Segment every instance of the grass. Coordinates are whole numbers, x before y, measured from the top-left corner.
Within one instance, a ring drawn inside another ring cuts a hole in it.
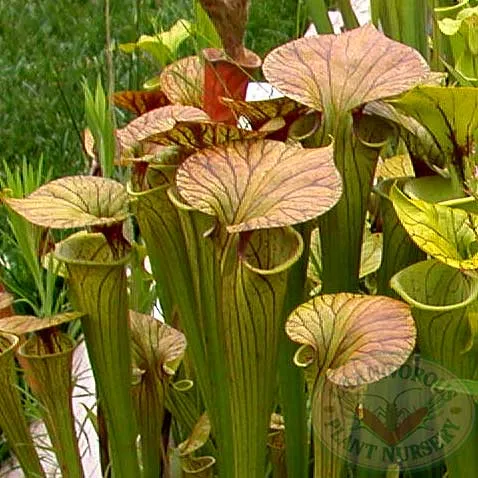
[[[90,85],[94,86],[97,74],[104,71],[104,41],[105,37],[103,0],[0,0],[0,134],[1,142],[0,159],[5,159],[9,164],[20,163],[23,158],[36,162],[42,153],[47,167],[52,167],[54,177],[87,170],[79,135],[85,124],[82,85],[82,78],[86,77]],[[169,26],[179,17],[192,18],[192,0],[113,0],[111,4],[112,37],[115,43],[134,41],[141,33],[149,34]],[[252,0],[250,23],[246,38],[247,45],[261,55],[297,34],[297,9],[303,0]],[[115,52],[116,89],[138,88],[145,79],[155,73],[155,67],[144,58],[140,61],[122,53]]]

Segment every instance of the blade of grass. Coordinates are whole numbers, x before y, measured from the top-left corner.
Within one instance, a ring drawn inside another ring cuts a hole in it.
[[[328,16],[328,10],[324,0],[306,0],[306,5],[308,10],[309,16],[314,24],[316,28],[319,33],[333,33],[333,29],[332,25]]]

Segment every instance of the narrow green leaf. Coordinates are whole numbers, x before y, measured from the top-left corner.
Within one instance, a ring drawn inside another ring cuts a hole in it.
[[[328,16],[328,9],[325,0],[306,0],[306,2],[308,13],[318,32],[324,34],[333,33],[333,29],[332,25]]]
[[[215,48],[222,49],[222,41],[212,21],[202,7],[199,0],[193,0],[195,18],[194,25],[194,34],[196,42],[196,49],[198,54],[205,48]]]

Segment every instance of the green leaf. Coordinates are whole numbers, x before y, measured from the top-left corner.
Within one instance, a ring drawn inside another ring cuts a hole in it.
[[[398,125],[400,129],[400,135],[408,149],[411,158],[425,163],[433,170],[435,166],[442,169],[446,166],[446,156],[439,144],[425,125],[421,124],[418,120],[399,111],[389,102],[381,101],[377,101],[369,104],[365,107],[365,111],[382,117]]]
[[[426,258],[426,254],[417,247],[401,224],[398,218],[392,203],[389,197],[391,187],[396,183],[403,185],[407,180],[405,177],[398,180],[394,179],[388,179],[380,182],[375,189],[376,196],[379,202],[380,219],[382,220],[383,244],[381,265],[377,275],[377,294],[392,297],[396,297],[396,295],[389,285],[391,277],[397,272],[410,265]]]
[[[58,179],[50,182],[41,187],[24,199],[3,198],[4,202],[16,212],[32,223],[37,225],[56,229],[95,226],[107,226],[124,221],[129,216],[128,201],[128,196],[125,188],[119,183],[111,179],[91,176],[72,176]]]
[[[172,26],[170,30],[163,32],[153,36],[146,35],[142,35],[136,43],[128,43],[120,45],[120,49],[127,53],[131,53],[137,49],[142,50],[152,55],[163,67],[176,57],[180,44],[190,36],[192,25],[186,20],[180,19]]]
[[[389,39],[370,25],[338,35],[320,35],[316,37],[304,38],[290,42],[275,49],[265,57],[263,68],[264,74],[268,81],[289,97],[312,108],[319,110],[341,112],[349,111],[367,102],[396,95],[410,88],[427,76],[429,70],[423,58],[413,49]]]
[[[422,200],[409,198],[394,185],[389,196],[392,201],[399,220],[414,242],[426,253],[446,264],[455,268],[471,270],[478,268],[477,232],[478,224],[478,216],[465,211],[437,204],[428,203]]]
[[[420,86],[408,92],[398,99],[391,102],[395,107],[419,121],[428,131],[445,156],[449,158],[449,165],[453,165],[463,155],[467,156],[471,154],[471,147],[475,131],[478,127],[478,89],[469,87],[452,87]]]
[[[202,7],[199,0],[193,0],[195,17],[194,26],[194,32],[196,43],[196,50],[199,52],[206,48],[215,48],[222,49],[222,41],[214,25],[209,17]]]
[[[408,155],[397,155],[380,161],[377,165],[376,173],[376,177],[388,178],[411,177],[415,176],[412,163]]]
[[[414,348],[416,331],[409,306],[403,302],[381,296],[364,296],[347,293],[319,296],[301,305],[291,314],[286,323],[286,331],[290,339],[306,347],[301,350],[308,353],[308,366],[312,365],[321,376],[325,376],[335,384],[344,387],[356,387],[379,380],[396,370],[404,363]]]
[[[230,233],[296,224],[312,219],[332,208],[341,196],[341,181],[332,159],[332,147],[313,149],[307,149],[270,140],[260,140],[245,142],[235,142],[223,147],[200,151],[191,156],[179,167],[176,180],[179,193],[190,205],[207,214],[217,216],[220,223],[227,225],[227,229]]]

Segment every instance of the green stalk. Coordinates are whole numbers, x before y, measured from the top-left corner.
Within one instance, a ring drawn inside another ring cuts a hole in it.
[[[473,340],[477,309],[478,282],[476,278],[468,276],[459,271],[435,260],[429,260],[420,262],[406,268],[393,277],[392,286],[399,295],[413,306],[413,315],[417,325],[421,356],[441,365],[458,378],[464,380],[478,380],[477,347]],[[444,448],[445,460],[449,478],[459,478],[478,471],[478,461],[476,457],[476,445],[478,437],[478,426],[473,424],[470,435],[458,449],[451,454]]]
[[[164,416],[164,390],[162,386],[157,384],[155,379],[146,373],[142,380],[133,389],[137,412],[136,414],[139,431],[141,438],[141,454],[143,471],[142,478],[156,478],[162,474],[163,462],[166,456],[165,450],[162,450],[160,432],[162,428]]]
[[[354,11],[351,5],[350,0],[337,0],[337,4],[341,12],[344,21],[344,25],[347,30],[353,29],[359,27],[360,25],[358,21]]]
[[[459,478],[467,476],[475,476],[478,472],[477,444],[478,442],[478,427],[475,421],[470,433],[466,440],[456,452],[446,457],[447,476],[450,478]],[[478,412],[478,407],[475,402],[475,418]]]
[[[376,191],[380,199],[380,217],[382,221],[383,240],[382,261],[377,274],[377,294],[393,297],[398,297],[389,284],[392,276],[411,264],[425,259],[426,255],[415,245],[399,221],[389,197],[390,188],[397,180],[394,178],[382,182],[377,186]],[[398,180],[398,184],[403,184],[405,180]]]
[[[400,29],[400,41],[418,50],[427,61],[429,60],[428,33],[427,31],[429,18],[428,11],[428,5],[427,0],[401,0],[397,5],[397,11]]]
[[[15,368],[14,351],[18,344],[19,340],[16,336],[10,334],[0,333],[0,389],[3,391],[0,394],[0,427],[4,432],[12,449],[16,456],[24,473],[26,478],[43,478],[45,475],[41,465],[32,440],[22,407],[21,401],[20,392],[16,385],[17,379]]]
[[[304,378],[302,370],[294,366],[292,361],[297,347],[287,336],[282,328],[279,346],[279,374],[280,400],[282,411],[285,421],[285,444],[286,466],[289,476],[299,478],[308,476],[308,432],[307,397]],[[301,235],[304,243],[304,252],[298,261],[291,267],[288,280],[287,293],[284,304],[284,314],[285,318],[300,304],[306,299],[306,289],[307,271],[312,223],[310,222],[295,227]]]
[[[396,0],[371,0],[372,17],[374,24],[377,28],[381,25],[384,33],[389,37],[398,41],[400,41],[400,27],[397,2]]]
[[[51,334],[45,341],[39,336],[34,336],[19,348],[19,357],[26,372],[26,378],[34,394],[41,406],[41,411],[63,478],[80,478],[84,477],[75,429],[75,420],[72,407],[72,393],[73,387],[71,378],[72,364],[72,357],[75,344],[71,338],[64,334]]]
[[[335,122],[335,125],[325,123],[316,140],[321,144],[330,133],[334,138],[334,159],[343,181],[343,194],[338,204],[319,219],[322,254],[322,276],[323,284],[322,293],[355,292],[359,290],[359,276],[363,231],[372,181],[380,148],[364,144],[354,123],[352,113],[346,113],[335,119],[331,113],[329,123]]]
[[[166,407],[171,413],[181,429],[181,431],[178,442],[185,441],[190,435],[194,427],[200,418],[201,412],[198,403],[198,391],[190,380],[184,379],[170,384],[166,389],[165,401]],[[215,449],[209,440],[201,449],[208,455],[215,455]]]
[[[323,440],[324,432],[330,424],[328,423],[330,419],[326,411],[332,406],[337,399],[336,395],[327,391],[337,386],[328,381],[324,373],[320,373],[315,379],[315,384],[312,390],[311,400],[313,428],[314,434],[314,478],[342,478],[345,467],[345,461],[340,457],[342,444],[335,443],[333,440],[326,445]],[[343,425],[346,430],[342,431],[342,436],[348,436],[351,430],[352,422],[344,419]],[[356,404],[358,404],[358,396],[355,396]]]
[[[110,449],[112,478],[128,478],[140,476],[136,446],[137,431],[131,392],[132,377],[130,332],[128,324],[128,299],[125,266],[129,260],[129,253],[116,260],[103,234],[92,234],[77,233],[59,244],[56,251],[57,258],[65,263],[68,273],[71,299],[78,309],[84,311],[87,315],[82,321],[82,325],[100,400],[105,414]]]
[[[195,372],[199,379],[200,386],[205,383],[207,372],[204,355],[205,347],[197,318],[193,284],[199,278],[193,278],[193,271],[187,258],[187,252],[188,246],[183,235],[177,210],[171,202],[168,196],[169,183],[144,192],[137,192],[129,191],[130,196],[135,200],[135,214],[141,233],[146,245],[154,278],[157,284],[157,292],[166,324],[173,324],[176,314],[182,327],[189,332],[188,338],[188,348],[194,358]]]
[[[328,16],[328,10],[324,0],[306,0],[306,5],[308,10],[309,16],[314,24],[316,28],[318,33],[326,34],[327,33],[333,33],[333,29],[332,25]]]
[[[207,386],[202,388],[218,452],[218,474],[220,478],[263,478],[265,471],[267,434],[274,400],[277,368],[279,333],[282,326],[283,299],[286,288],[287,270],[298,258],[302,252],[302,242],[300,236],[292,229],[279,229],[254,232],[242,253],[238,255],[239,235],[229,235],[223,227],[214,223],[213,218],[195,211],[181,202],[171,193],[172,198],[179,209],[191,267],[196,267],[195,288],[197,304],[196,319],[201,325],[201,333],[207,341],[206,358],[207,369],[209,373]],[[184,330],[188,339],[188,330]]]
[[[455,18],[456,14],[464,7],[456,4],[455,0],[429,0],[429,7],[431,12],[433,12],[433,25],[432,38],[433,50],[430,64],[435,71],[443,71],[444,69],[443,61],[450,65],[454,66],[454,58],[453,51],[449,37],[443,34],[440,30],[437,22],[445,17]]]
[[[429,60],[428,31],[429,9],[428,0],[371,0],[372,18],[375,27],[381,25],[385,34],[395,40],[408,45],[418,50],[427,61]]]

